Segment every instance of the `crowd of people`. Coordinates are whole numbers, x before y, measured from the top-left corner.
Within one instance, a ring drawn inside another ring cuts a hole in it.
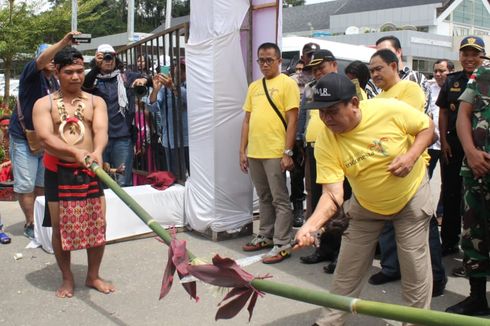
[[[114,292],[114,286],[98,276],[105,245],[105,204],[103,188],[89,168],[93,161],[103,165],[104,169],[112,174],[119,185],[124,187],[133,185],[133,165],[143,155],[147,164],[143,167],[148,173],[158,169],[173,172],[178,169],[175,151],[178,146],[187,150],[186,160],[188,168],[187,123],[185,75],[185,60],[176,63],[174,72],[149,74],[149,62],[142,54],[138,58],[136,71],[129,71],[110,44],[103,44],[98,47],[87,74],[82,54],[71,45],[77,44],[75,36],[80,32],[69,32],[56,44],[39,46],[34,59],[26,64],[20,77],[19,95],[16,108],[10,117],[2,117],[1,127],[2,154],[1,175],[13,184],[13,188],[25,217],[24,236],[34,240],[34,205],[36,197],[44,195],[46,199],[43,226],[53,228],[52,245],[62,276],[62,283],[55,295],[61,297],[73,297],[75,281],[70,268],[70,250],[87,249],[88,269],[85,284],[104,293]],[[152,160],[150,140],[152,130],[156,136],[158,146],[152,147],[164,154],[167,161],[158,165]],[[0,243],[7,244],[12,240],[2,230],[2,224],[0,219]],[[174,134],[176,129],[184,134],[185,147]],[[183,111],[176,127],[172,116],[179,110]]]
[[[367,64],[356,60],[348,65],[343,73],[339,71],[334,53],[314,43],[305,44],[294,71],[289,77],[281,71],[281,51],[275,43],[264,43],[257,50],[257,62],[264,77],[250,84],[243,108],[245,114],[242,125],[239,162],[242,172],[250,174],[259,199],[259,232],[242,247],[244,251],[270,250],[263,255],[264,264],[278,263],[289,257],[296,247],[316,245],[311,255],[300,257],[301,263],[310,264],[329,261],[324,272],[335,274],[329,292],[358,298],[364,284],[364,278],[376,253],[380,255],[382,270],[367,279],[374,286],[401,279],[402,296],[409,306],[430,309],[431,298],[443,295],[448,277],[441,257],[459,254],[461,245],[464,258],[462,266],[451,271],[454,276],[468,276],[470,283],[470,295],[462,301],[447,308],[447,312],[469,315],[490,315],[486,295],[486,277],[490,272],[489,247],[490,191],[490,108],[489,95],[490,68],[484,67],[485,44],[478,36],[466,36],[460,44],[458,57],[463,70],[454,72],[454,63],[444,57],[433,64],[433,78],[428,80],[425,75],[404,65],[400,41],[394,36],[386,36],[376,41],[376,50]],[[316,325],[343,325],[347,313],[326,308]],[[441,172],[441,195],[438,203],[433,203],[429,182],[439,161]],[[298,214],[299,203],[306,188],[306,215]],[[337,233],[334,224],[341,225],[341,218],[350,222]],[[291,178],[291,196],[288,191],[286,170]],[[305,188],[296,181],[297,176],[304,176]],[[299,228],[294,236],[293,227]]]
[[[463,265],[451,273],[469,278],[471,294],[465,300],[447,308],[448,312],[470,315],[490,315],[486,295],[486,277],[490,271],[489,245],[490,193],[490,110],[489,93],[490,69],[484,66],[485,45],[481,38],[472,35],[461,40],[458,56],[463,70],[454,72],[454,64],[444,57],[434,63],[432,80],[404,65],[401,43],[394,35],[380,38],[368,64],[355,60],[340,73],[335,54],[314,43],[305,44],[292,76],[281,73],[281,50],[275,43],[264,43],[257,50],[257,62],[264,77],[250,83],[244,104],[239,159],[240,170],[250,175],[259,199],[260,225],[258,234],[242,248],[247,252],[269,249],[262,261],[272,265],[290,257],[295,247],[316,245],[310,255],[300,257],[301,263],[310,264],[328,261],[325,272],[334,274],[330,292],[355,297],[360,295],[366,274],[378,247],[382,270],[368,278],[374,286],[401,279],[402,294],[408,305],[429,309],[432,297],[443,295],[448,276],[441,257],[459,254],[461,245],[464,256]],[[46,210],[43,225],[53,227],[53,248],[63,281],[56,293],[58,297],[73,297],[75,282],[70,266],[70,250],[87,249],[88,269],[85,284],[104,293],[114,292],[114,286],[100,277],[99,270],[105,246],[105,202],[102,186],[89,168],[92,162],[107,162],[120,186],[133,185],[132,166],[138,158],[158,170],[150,149],[141,145],[151,142],[149,121],[154,120],[166,167],[171,171],[179,169],[178,156],[183,157],[188,168],[188,133],[187,129],[185,61],[176,62],[172,72],[151,74],[149,57],[141,56],[137,59],[138,71],[127,71],[111,45],[103,44],[98,47],[89,72],[85,76],[83,55],[71,46],[78,32],[70,32],[56,44],[40,46],[35,58],[26,65],[21,75],[17,108],[9,119],[2,117],[2,147],[9,147],[1,167],[12,172],[14,189],[25,217],[24,234],[34,238],[34,199],[45,194]],[[429,181],[439,161],[441,169],[440,221],[431,198]],[[342,325],[347,313],[326,308],[317,325]],[[340,232],[330,225],[338,218],[347,218],[349,223]],[[0,229],[0,243],[8,243],[11,239]],[[290,174],[291,185],[288,191],[286,171]],[[182,128],[175,126],[174,121],[180,121]],[[182,138],[175,135],[181,128]]]

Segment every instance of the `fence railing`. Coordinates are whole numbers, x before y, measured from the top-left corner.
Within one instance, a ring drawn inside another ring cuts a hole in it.
[[[134,131],[133,136],[134,143],[133,178],[133,185],[141,184],[148,173],[165,170],[170,171],[174,174],[179,182],[184,182],[189,172],[189,157],[187,133],[187,109],[185,75],[185,55],[184,46],[187,41],[189,32],[189,23],[183,23],[126,46],[118,50],[118,54],[125,66],[125,70],[137,72],[151,78],[160,72],[172,78],[174,87],[172,89],[164,87],[160,90],[160,100],[158,105],[149,106],[147,105],[152,89],[134,89],[137,99],[135,116],[133,124]]]

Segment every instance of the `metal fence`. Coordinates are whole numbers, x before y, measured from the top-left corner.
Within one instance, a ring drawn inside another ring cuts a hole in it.
[[[154,106],[152,111],[146,104],[152,91],[151,86],[146,89],[133,88],[137,99],[135,117],[133,123],[134,156],[133,165],[133,185],[142,184],[147,174],[156,171],[171,171],[180,183],[184,182],[189,173],[189,155],[187,139],[187,117],[185,71],[185,57],[184,46],[188,39],[189,23],[184,23],[158,33],[122,48],[118,50],[119,57],[124,62],[124,70],[138,72],[151,79],[158,72],[172,77],[174,87],[172,89],[164,87],[160,90],[161,100],[157,110]]]

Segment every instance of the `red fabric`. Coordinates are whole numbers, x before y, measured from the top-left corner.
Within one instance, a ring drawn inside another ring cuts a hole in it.
[[[159,171],[151,173],[147,176],[147,180],[150,185],[154,188],[158,190],[164,190],[168,188],[173,184],[175,183],[176,179],[174,175],[171,172],[167,171]]]
[[[79,201],[59,201],[59,216],[60,220],[59,224],[61,236],[62,249],[66,251],[83,249],[97,247],[105,244],[105,221],[102,212],[101,202],[100,198],[89,198]]]
[[[0,182],[4,182],[13,180],[13,176],[11,163],[10,163],[0,170]]]
[[[59,160],[58,158],[46,152],[44,154],[43,160],[45,168],[53,172],[57,172],[58,171],[58,167],[57,167]]]

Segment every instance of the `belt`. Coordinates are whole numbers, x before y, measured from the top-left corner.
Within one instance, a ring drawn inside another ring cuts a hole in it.
[[[313,148],[315,147],[315,142],[307,142],[307,146],[309,146]]]

